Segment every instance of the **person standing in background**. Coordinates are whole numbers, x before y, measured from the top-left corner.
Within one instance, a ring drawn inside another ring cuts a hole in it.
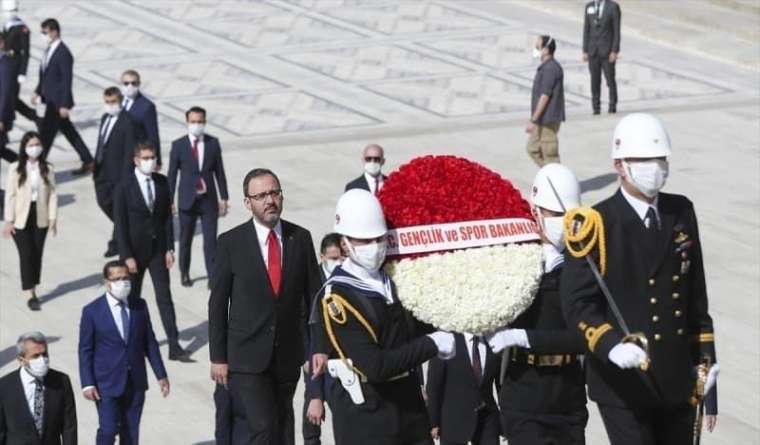
[[[21,139],[18,161],[10,165],[5,198],[4,212],[5,225],[3,231],[6,237],[12,236],[19,252],[19,260],[21,271],[22,288],[28,297],[27,306],[34,311],[40,310],[40,302],[36,294],[36,287],[40,282],[43,250],[48,229],[56,235],[57,200],[54,168],[45,160],[40,135],[35,132],[27,132]]]
[[[385,162],[384,150],[379,144],[369,144],[363,149],[362,160],[364,164],[364,174],[346,184],[345,191],[357,188],[369,191],[369,192],[376,196],[382,188],[387,177],[380,172]]]
[[[542,166],[548,163],[560,162],[558,136],[561,123],[565,120],[564,76],[562,67],[554,57],[556,42],[550,35],[542,35],[537,38],[533,51],[533,57],[540,60],[532,86],[531,117],[525,129],[529,136],[527,147],[527,152],[538,166]]]
[[[121,76],[122,90],[123,95],[122,106],[129,114],[135,124],[135,137],[137,142],[149,142],[156,148],[157,164],[156,168],[158,172],[163,166],[162,160],[157,113],[155,104],[140,92],[141,80],[138,72],[130,69],[125,71]]]
[[[600,94],[601,88],[601,75],[603,71],[609,93],[609,100],[608,113],[617,113],[617,86],[615,76],[615,69],[620,49],[620,37],[621,11],[618,3],[612,0],[593,0],[585,5],[583,40],[583,61],[588,63],[591,83],[592,105],[594,115],[600,114],[601,106]]]

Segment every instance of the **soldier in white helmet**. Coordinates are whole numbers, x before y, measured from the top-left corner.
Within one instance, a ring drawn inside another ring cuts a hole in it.
[[[507,350],[509,363],[500,392],[500,405],[504,435],[512,445],[559,444],[584,444],[587,416],[584,374],[578,356],[584,352],[583,338],[576,328],[567,326],[562,314],[560,294],[560,277],[563,268],[565,248],[563,222],[565,211],[580,207],[580,187],[572,170],[560,164],[550,163],[541,168],[535,177],[532,189],[532,210],[541,230],[544,271],[534,303],[508,327],[489,337],[489,344],[496,353]]]
[[[323,327],[329,342],[330,358],[327,369],[335,379],[328,400],[333,416],[336,445],[432,445],[429,419],[421,393],[415,368],[434,357],[451,358],[454,354],[454,336],[444,332],[423,333],[434,330],[413,319],[398,300],[394,284],[381,268],[385,260],[387,227],[378,199],[366,190],[348,190],[339,200],[336,209],[335,231],[342,236],[342,246],[349,256],[344,263],[336,268],[326,283],[317,311],[321,310],[318,322]]]
[[[708,308],[701,244],[693,205],[685,196],[660,192],[668,176],[671,149],[669,136],[660,120],[650,114],[636,113],[624,117],[615,128],[612,144],[613,166],[622,179],[619,190],[584,216],[589,233],[605,234],[595,242],[590,237],[581,244],[569,243],[561,284],[563,308],[568,324],[583,333],[586,341],[586,366],[589,397],[597,402],[611,444],[692,444],[695,427],[695,404],[699,406],[698,388],[707,393],[707,415],[717,413],[715,386],[718,370],[715,353],[713,325]],[[592,267],[582,254],[583,248],[592,248],[594,262],[599,266],[613,303],[620,311],[616,314],[593,274]],[[640,334],[638,343],[627,341],[627,333]],[[714,427],[716,417],[708,415],[708,429]]]

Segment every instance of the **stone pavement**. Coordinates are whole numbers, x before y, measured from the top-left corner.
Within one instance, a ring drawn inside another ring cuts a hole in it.
[[[244,173],[256,166],[270,167],[280,175],[285,193],[285,217],[310,229],[316,240],[331,228],[333,207],[346,181],[360,174],[359,150],[370,141],[386,146],[390,169],[421,154],[456,154],[476,160],[503,174],[526,192],[536,170],[523,149],[534,65],[529,52],[536,33],[551,33],[558,41],[557,57],[565,68],[568,120],[560,133],[561,157],[581,178],[587,204],[612,194],[616,183],[608,156],[611,132],[618,116],[591,117],[587,68],[580,61],[582,2],[576,1],[268,0],[262,1],[28,1],[22,1],[21,16],[32,26],[33,59],[23,97],[28,99],[43,49],[37,26],[46,16],[60,19],[63,39],[75,54],[74,119],[88,144],[94,149],[103,88],[115,84],[122,70],[135,67],[143,76],[143,91],[157,102],[165,157],[171,140],[184,134],[183,111],[194,103],[209,109],[208,133],[221,138],[232,196],[232,212],[219,223],[222,232],[246,219],[240,187]],[[675,149],[667,191],[685,193],[694,201],[700,221],[720,364],[720,415],[716,433],[705,436],[704,444],[752,444],[760,442],[760,373],[758,249],[760,242],[760,133],[758,28],[760,11],[752,1],[623,1],[622,53],[618,68],[621,113],[644,110],[656,113],[667,123]],[[12,240],[0,240],[0,374],[14,369],[14,340],[21,331],[40,329],[51,337],[52,366],[69,373],[78,386],[76,349],[80,308],[102,292],[99,275],[110,226],[96,205],[92,182],[67,173],[79,163],[61,136],[51,155],[57,171],[61,207],[58,237],[48,239],[41,286],[42,312],[30,313],[20,293],[17,255]],[[167,363],[173,388],[170,398],[162,401],[154,387],[149,391],[142,424],[143,444],[213,444],[213,386],[208,377],[205,275],[200,240],[195,241],[191,275],[198,280],[190,291],[180,286],[175,269],[173,290],[183,344],[194,353],[197,364]],[[96,409],[79,395],[77,400],[81,443],[91,443],[97,424]],[[594,404],[587,433],[590,445],[607,442]],[[30,126],[21,118],[11,136],[13,145]],[[145,296],[157,321],[152,288],[146,284]],[[302,401],[296,396],[297,420]],[[326,430],[324,443],[333,443]],[[159,341],[166,339],[157,325]]]

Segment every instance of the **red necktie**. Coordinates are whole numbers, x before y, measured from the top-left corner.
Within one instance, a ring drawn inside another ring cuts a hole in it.
[[[202,167],[199,163],[198,141],[199,140],[195,139],[192,145],[192,155],[198,166],[199,172]],[[196,193],[200,194],[204,193],[206,189],[205,182],[202,177],[199,176],[196,182]]]
[[[281,252],[278,240],[274,230],[271,229],[267,240],[268,248],[268,272],[271,285],[276,298],[280,292],[281,278]]]
[[[377,196],[378,196],[379,192],[379,175],[375,177],[375,186],[374,195]]]

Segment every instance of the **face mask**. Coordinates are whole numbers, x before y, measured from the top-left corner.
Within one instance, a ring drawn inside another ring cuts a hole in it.
[[[150,175],[154,170],[155,169],[156,161],[155,159],[150,159],[148,160],[140,160],[139,166],[138,167],[141,172],[146,175]]]
[[[381,164],[376,162],[366,162],[364,165],[364,169],[367,174],[374,177],[379,175],[381,170]]]
[[[47,45],[51,44],[53,40],[51,35],[48,33],[43,33],[42,36],[43,40]]]
[[[122,92],[126,97],[133,98],[137,95],[139,91],[139,87],[131,84],[122,87]]]
[[[111,116],[116,116],[120,113],[121,108],[120,104],[104,104],[104,112]]]
[[[533,47],[532,50],[532,58],[535,59],[540,59],[542,54],[542,51],[539,49],[535,47]]]
[[[335,269],[340,263],[340,261],[335,259],[329,259],[329,258],[324,261],[323,266],[328,275],[332,274]]]
[[[379,270],[385,260],[387,244],[384,240],[383,241],[365,245],[355,246],[349,243],[350,247],[349,256],[354,262],[369,271],[374,272]]]
[[[665,184],[669,171],[669,165],[667,161],[658,159],[649,161],[630,163],[624,161],[624,165],[629,181],[643,194],[649,198],[654,198]]]
[[[26,147],[26,152],[29,158],[38,158],[42,152],[42,146],[40,145],[30,145]]]
[[[43,378],[48,373],[49,367],[49,357],[41,356],[36,358],[29,361],[26,369],[31,375],[37,378]]]
[[[188,126],[188,130],[190,134],[196,137],[200,137],[204,133],[205,125],[203,124],[189,124]]]
[[[564,240],[564,219],[563,215],[558,217],[542,217],[543,223],[543,232],[546,239],[560,251],[563,251],[565,247]]]
[[[121,301],[125,301],[129,295],[131,291],[131,281],[127,280],[120,280],[116,281],[110,282],[109,289],[112,296]]]

